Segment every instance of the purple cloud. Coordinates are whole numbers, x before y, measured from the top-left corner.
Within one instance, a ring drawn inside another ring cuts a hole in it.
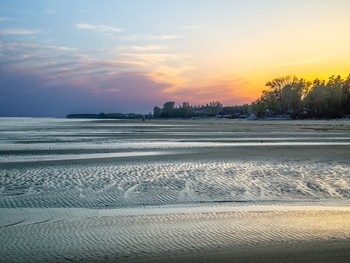
[[[164,89],[166,85],[153,82],[145,76],[139,73],[129,73],[116,75],[106,78],[102,81],[94,84],[94,90],[88,87],[89,82],[65,83],[60,84],[58,83],[50,84],[48,76],[43,75],[39,72],[26,72],[19,70],[11,70],[1,64],[0,69],[0,116],[53,116],[62,117],[67,114],[72,113],[125,112],[147,113],[153,110],[153,106],[163,103],[164,99],[160,94],[160,90]]]

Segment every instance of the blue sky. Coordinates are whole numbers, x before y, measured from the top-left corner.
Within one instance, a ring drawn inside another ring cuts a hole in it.
[[[272,78],[292,74],[311,79],[315,77],[325,78],[334,74],[346,75],[350,73],[350,34],[349,29],[350,1],[346,0],[244,0],[205,0],[93,1],[80,0],[42,1],[1,0],[0,8],[0,116],[63,116],[69,113],[89,112],[150,112],[154,107],[172,99],[178,103],[185,101],[196,104],[219,100],[226,105],[249,103],[256,99],[264,88],[264,84]]]

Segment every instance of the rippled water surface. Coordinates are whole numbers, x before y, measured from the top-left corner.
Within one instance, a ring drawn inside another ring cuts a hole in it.
[[[0,207],[92,207],[96,208],[113,207],[124,207],[141,205],[166,205],[188,203],[254,201],[276,201],[333,199],[338,200],[350,198],[350,178],[349,155],[350,135],[347,127],[334,129],[326,122],[315,122],[311,127],[302,122],[274,123],[263,123],[231,121],[212,123],[189,121],[176,122],[162,121],[144,122],[136,121],[41,119],[20,119],[2,118],[0,122],[0,164],[2,168],[0,172]]]
[[[213,252],[224,250],[237,251],[267,242],[294,242],[302,240],[316,240],[346,239],[349,235],[350,210],[350,121],[276,121],[202,120],[149,120],[145,122],[138,120],[84,120],[12,118],[0,118],[0,251],[6,262],[61,262],[74,261],[125,262],[143,261],[147,256],[151,263],[155,257],[164,257],[170,254]]]

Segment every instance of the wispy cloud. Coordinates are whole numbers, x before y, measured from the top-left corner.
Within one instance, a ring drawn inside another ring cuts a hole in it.
[[[180,27],[180,29],[185,30],[195,30],[200,29],[203,27],[199,25],[190,25],[186,26]]]
[[[77,48],[72,48],[63,46],[49,45],[42,45],[44,46],[40,46],[43,48],[55,50],[62,51],[77,51]]]
[[[155,36],[156,35],[147,37],[148,40],[172,40],[181,38],[184,36],[178,35],[165,35]]]
[[[7,43],[2,45],[2,48],[5,49],[25,48],[28,49],[48,49],[60,51],[74,51],[78,50],[75,48],[67,47],[63,46],[51,45],[42,44],[26,42],[9,42]]]
[[[123,40],[132,41],[146,40],[149,41],[149,40],[164,41],[173,40],[183,38],[183,36],[179,35],[151,35],[149,36],[134,34],[133,35],[129,35],[125,36],[122,37]]]
[[[6,29],[4,30],[0,30],[0,35],[33,35],[38,34],[38,30],[21,29]]]
[[[149,63],[163,63],[169,61],[176,61],[185,59],[190,57],[190,55],[186,55],[167,53],[123,53],[125,54],[121,54],[121,56],[130,59],[140,61],[145,61]]]
[[[167,49],[167,47],[155,45],[149,45],[145,46],[130,46],[129,49],[135,51],[154,51]]]
[[[175,66],[169,66],[162,64],[161,64],[157,66],[151,71],[146,74],[149,77],[154,81],[158,83],[167,83],[168,85],[167,89],[165,89],[162,91],[169,94],[170,89],[171,90],[175,90],[185,86],[188,85],[189,80],[181,74],[185,72],[196,69],[197,68],[189,65],[183,65],[179,64]]]
[[[131,34],[133,35],[129,35],[123,36],[121,38],[122,40],[131,41],[136,41],[144,39],[145,38],[141,35],[135,34]]]
[[[178,101],[185,99],[194,103],[199,104],[207,103],[209,97],[212,100],[217,100],[227,105],[238,104],[242,104],[251,101],[250,97],[245,95],[244,91],[248,84],[246,80],[238,76],[231,76],[227,77],[223,76],[218,76],[214,77],[210,77],[204,78],[202,82],[192,83],[187,84],[180,87],[171,88],[164,91],[168,96]]]
[[[79,29],[86,30],[90,30],[107,33],[108,32],[121,32],[122,30],[122,29],[108,25],[100,24],[95,25],[86,23],[79,23],[75,26]]]
[[[99,52],[104,53],[117,53],[117,54],[121,52],[123,53],[128,52],[142,52],[159,51],[168,49],[169,48],[165,46],[153,45],[146,45],[144,46],[122,46],[111,48],[106,49],[102,49],[98,50]]]
[[[0,85],[3,89],[0,106],[0,115],[4,116],[8,115],[21,116],[44,116],[48,115],[61,116],[71,113],[96,112],[140,112],[147,113],[152,109],[155,104],[161,104],[165,100],[160,91],[166,88],[166,84],[154,82],[146,76],[138,72],[132,72],[124,74],[117,74],[100,80],[76,77],[68,83],[61,83],[52,82],[45,71],[43,75],[40,71],[33,72],[23,71],[7,67],[3,67],[0,63]],[[71,72],[70,68],[61,67],[58,71],[65,78],[71,76]]]
[[[160,102],[166,99],[161,96],[171,93],[164,93],[165,90],[188,85],[188,79],[183,73],[194,69],[187,60],[191,55],[177,53],[175,47],[169,44],[148,42],[141,44],[126,45],[107,49],[101,49],[89,54],[80,52],[75,48],[58,45],[50,42],[20,41],[9,41],[5,40],[0,45],[3,50],[0,65],[6,65],[14,75],[23,72],[27,75],[40,75],[40,87],[48,90],[52,87],[76,87],[90,94],[108,94],[108,98],[120,99],[120,103],[128,98],[135,100],[135,96],[140,96],[140,101],[145,101],[145,97],[150,96],[151,106],[155,103],[154,98],[161,97]],[[80,26],[87,30],[98,30],[96,25],[84,24]],[[112,93],[118,93],[118,97],[113,97]],[[142,39],[150,39],[145,34]],[[135,89],[129,88],[134,85]]]

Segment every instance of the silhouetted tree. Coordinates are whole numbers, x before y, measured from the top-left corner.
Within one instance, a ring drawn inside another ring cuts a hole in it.
[[[345,81],[339,76],[331,76],[327,82],[316,79],[313,83],[311,89],[305,99],[305,104],[310,116],[318,118],[337,118],[341,117],[348,112],[349,102],[349,77]]]
[[[310,115],[314,117],[320,117],[326,114],[327,110],[328,110],[327,99],[328,96],[327,91],[325,87],[325,81],[322,81],[318,79],[315,79],[313,83],[311,89],[308,93],[304,100],[306,108]]]
[[[219,114],[223,116],[231,115],[233,117],[241,117],[249,113],[253,113],[260,117],[272,115],[279,113],[288,114],[293,117],[298,118],[337,118],[346,115],[350,115],[350,74],[345,80],[338,76],[331,76],[327,82],[323,80],[316,79],[312,83],[302,78],[298,78],[290,75],[273,79],[265,84],[269,89],[263,91],[259,99],[249,105],[247,104],[239,106],[228,106],[224,107],[219,101],[214,101],[201,106],[191,106],[189,102],[184,102],[179,107],[175,107],[175,102],[171,101],[165,103],[162,109],[158,107],[154,107],[154,117],[184,117],[207,116],[215,116]]]
[[[158,118],[162,116],[161,115],[162,111],[161,108],[156,106],[157,107],[154,107],[153,113],[154,117]]]
[[[266,104],[268,112],[269,111],[274,112],[278,112],[280,108],[279,105],[280,105],[276,96],[274,93],[275,92],[271,92],[264,90],[261,95],[260,99],[258,99],[257,103],[259,104],[264,103],[262,104]]]
[[[262,101],[268,102],[269,106],[273,106],[274,110],[276,110],[275,100],[279,101],[278,102],[278,107],[277,111],[284,113],[290,112],[288,113],[300,114],[303,107],[302,104],[303,99],[307,93],[310,84],[311,83],[303,79],[300,79],[295,76],[283,76],[285,77],[276,78],[270,81],[265,84],[271,89],[269,91],[265,91],[264,98],[262,98]]]
[[[343,102],[343,106],[344,114],[350,115],[350,73],[347,78],[343,81],[343,85],[342,87],[344,99]]]
[[[303,79],[299,79],[295,77],[294,77],[292,83],[288,85],[283,88],[284,95],[286,99],[287,108],[287,112],[296,115],[300,115],[302,112],[304,107],[303,102],[303,100],[307,94],[308,91],[311,84],[310,82]]]
[[[273,113],[287,113],[294,117],[338,118],[350,113],[350,75],[344,80],[339,76],[333,76],[329,78],[328,82],[317,79],[312,82],[312,83],[304,79],[293,76],[287,76],[278,78],[266,83],[270,90],[264,90],[260,98],[251,104],[251,111],[259,116],[261,116]]]
[[[164,103],[161,115],[163,117],[175,117],[173,116],[174,114],[175,102],[171,101]]]
[[[286,95],[287,95],[284,88],[288,85],[290,85],[295,81],[296,77],[294,76],[283,76],[285,77],[276,78],[266,83],[266,86],[270,88],[269,92],[271,92],[276,98],[279,103],[279,110],[280,112],[285,113],[287,110]]]

